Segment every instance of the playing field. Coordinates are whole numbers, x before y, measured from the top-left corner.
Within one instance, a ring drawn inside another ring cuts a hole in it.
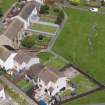
[[[105,15],[98,14],[94,13],[86,12],[81,11],[72,9],[65,9],[65,11],[68,15],[68,19],[67,23],[66,23],[64,28],[56,42],[54,46],[54,51],[55,51],[70,61],[70,63],[72,63],[74,64],[85,71],[91,75],[99,81],[102,81],[100,82],[105,83]]]

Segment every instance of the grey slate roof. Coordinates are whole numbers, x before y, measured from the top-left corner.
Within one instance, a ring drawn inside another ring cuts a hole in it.
[[[11,52],[5,48],[1,46],[0,47],[0,59],[1,59],[5,62],[11,54]]]
[[[35,2],[28,2],[23,8],[19,15],[21,17],[26,20],[27,20],[30,15],[35,7]]]
[[[39,77],[39,78],[45,82],[46,84],[51,81],[55,83],[60,77],[66,77],[61,73],[56,71],[56,72],[55,74],[55,70],[47,68],[44,69],[44,70],[40,72]]]
[[[32,78],[38,77],[39,73],[43,70],[44,66],[40,64],[36,64],[32,66],[31,66],[29,70],[28,70],[26,74]]]
[[[17,54],[14,59],[16,61],[20,64],[24,63],[22,62],[28,63],[32,57],[28,54],[24,52],[21,50],[20,49],[17,53]]]
[[[19,19],[14,19],[8,27],[6,31],[4,33],[5,36],[12,40],[16,37],[18,33],[22,28],[24,24],[23,25],[23,21],[22,23]]]

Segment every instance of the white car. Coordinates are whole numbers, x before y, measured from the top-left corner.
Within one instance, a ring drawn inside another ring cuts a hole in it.
[[[93,12],[98,12],[98,8],[90,8],[90,11]]]

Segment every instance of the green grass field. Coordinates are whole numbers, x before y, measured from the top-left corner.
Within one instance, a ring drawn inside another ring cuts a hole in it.
[[[45,32],[52,33],[56,32],[56,28],[54,27],[49,26],[47,25],[37,24],[33,24],[32,27],[33,30],[36,30]]]
[[[14,2],[16,2],[16,0],[0,0],[0,8],[3,12],[4,13],[9,9]]]
[[[89,105],[90,104],[91,105],[97,103],[97,104],[100,103],[105,103],[105,90],[101,90],[103,91],[99,91],[90,95],[84,97],[73,101],[71,102],[66,103],[63,105]]]
[[[32,87],[32,85],[28,82],[26,80],[22,80],[18,82],[17,85],[18,87],[19,85],[19,89],[20,88],[25,91],[26,91]]]
[[[74,78],[69,80],[73,83],[76,84],[77,88],[76,90],[77,94],[81,94],[87,92],[96,88],[98,86],[83,75],[81,74],[77,76]]]
[[[70,63],[72,63],[88,73],[99,81],[103,83],[105,83],[105,15],[97,14],[88,12],[78,11],[80,10],[69,9],[65,9],[66,14],[67,12],[68,17],[68,21],[67,21],[63,30],[60,36],[56,42],[53,49],[58,53],[70,61]],[[91,47],[90,45],[89,41],[90,43],[91,41]]]
[[[47,67],[55,69],[59,69],[58,70],[63,68],[65,65],[65,63],[58,58],[54,59],[52,59],[51,62],[46,65]]]
[[[41,64],[42,63],[46,62],[52,58],[53,56],[51,53],[47,52],[42,52],[37,55],[40,59]]]

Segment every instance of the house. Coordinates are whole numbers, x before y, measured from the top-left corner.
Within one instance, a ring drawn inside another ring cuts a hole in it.
[[[23,35],[24,27],[24,23],[22,22],[18,19],[14,19],[7,28],[5,32],[1,35],[0,36],[0,45],[6,45],[16,49],[20,48],[19,47],[21,42],[20,42],[24,36],[23,37],[24,33]]]
[[[32,65],[40,63],[39,60],[40,59],[34,56],[32,56],[28,53],[24,52],[21,50],[19,50],[14,58],[14,69],[18,71],[19,72],[25,69],[25,70],[29,69]]]
[[[67,85],[67,78],[61,73],[57,71],[52,69],[44,68],[44,70],[42,70],[38,76],[38,86],[43,89],[43,92],[47,92],[49,95],[53,96],[60,92],[62,89],[66,89]]]
[[[24,29],[28,29],[28,28],[30,25],[32,23],[39,20],[38,13],[37,12],[40,8],[40,4],[35,2],[36,1],[30,1],[26,3],[26,4],[21,11],[18,16],[13,17],[12,19],[18,19],[24,23]]]
[[[39,58],[38,58],[34,56],[29,55],[29,54],[24,52],[20,50],[17,52],[10,51],[8,50],[4,47],[0,46],[0,65],[1,67],[5,67],[6,70],[14,69],[18,72],[19,72],[24,69],[28,70],[26,69],[28,69],[33,65],[39,63]]]
[[[7,70],[14,68],[14,60],[13,60],[16,55],[16,53],[14,52],[12,52],[1,46],[0,47],[0,65],[1,67],[5,67],[6,71]]]
[[[6,99],[5,90],[4,92],[4,88],[1,84],[0,86],[0,101],[2,101]]]
[[[28,69],[29,72],[27,72],[27,76],[25,76],[31,79],[32,79],[34,78],[36,83],[41,90],[43,94],[49,93],[48,94],[48,95],[53,96],[61,91],[61,90],[66,88],[67,86],[67,79],[63,74],[56,70],[46,68],[42,66],[39,67],[39,65],[35,65],[31,67],[29,71]]]

